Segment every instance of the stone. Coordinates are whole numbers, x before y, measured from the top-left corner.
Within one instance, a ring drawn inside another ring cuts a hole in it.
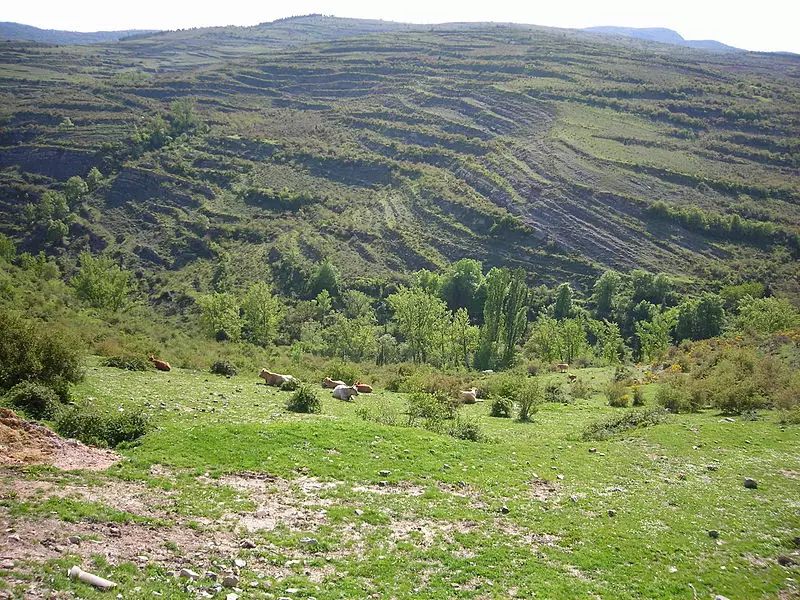
[[[607,513],[609,517],[614,517],[617,513],[617,511],[613,509],[609,509],[607,512]]]
[[[364,511],[360,509],[355,509],[355,515],[359,516],[363,516],[364,515]]]
[[[777,562],[782,566],[786,567],[791,566],[795,564],[795,560],[792,557],[784,555],[782,555],[777,558]]]
[[[389,470],[381,470],[380,472],[379,470],[379,475],[383,476],[387,476],[391,475],[391,471]]]
[[[239,595],[235,593],[230,593],[226,595],[226,600],[237,600],[239,599]]]
[[[591,453],[595,453],[597,452],[597,448],[593,447],[594,448],[589,448],[589,452]]]
[[[389,482],[385,480],[382,480],[378,482],[379,487],[387,487],[389,486]]]
[[[198,580],[200,577],[199,573],[193,571],[189,569],[184,568],[179,572],[178,576],[181,578],[185,578],[194,581]]]
[[[717,471],[719,467],[720,466],[716,465],[711,464],[706,466],[709,471]]]
[[[245,567],[246,565],[246,561],[237,558],[233,561],[235,566],[241,568]]]
[[[707,533],[711,538],[716,539],[719,537],[719,532],[716,530],[709,530]]]
[[[205,571],[204,573],[204,577],[213,581],[217,581],[217,575],[215,572],[211,571]]]
[[[5,559],[0,562],[0,569],[9,570],[13,569],[15,565],[14,561],[11,559]]]
[[[82,539],[78,536],[74,535],[68,538],[69,543],[75,545],[76,545],[80,544],[81,540]]]
[[[502,514],[508,514],[510,511],[509,507],[507,505],[503,505],[500,510]]]
[[[562,474],[558,474],[556,479],[563,480],[565,476]]]
[[[221,582],[223,586],[228,588],[232,588],[237,586],[239,582],[238,576],[232,574],[228,574],[223,578]]]
[[[247,539],[242,541],[240,545],[242,548],[249,549],[253,549],[257,547],[255,543],[251,540]]]
[[[720,595],[715,595],[714,600],[729,600],[727,597]]]
[[[113,526],[109,528],[109,535],[112,537],[121,537],[122,535],[121,531],[118,527],[114,526]]]
[[[312,537],[302,537],[304,538],[300,538],[299,542],[302,544],[311,545],[316,545],[319,543],[317,539]]]
[[[10,540],[17,541],[17,542],[21,541],[21,539],[19,535],[15,533],[8,536],[9,541]]]
[[[751,478],[745,478],[744,481],[744,487],[748,489],[757,489],[758,486],[757,481]]]

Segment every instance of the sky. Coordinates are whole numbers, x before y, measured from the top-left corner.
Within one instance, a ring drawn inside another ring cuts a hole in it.
[[[800,3],[792,0],[761,0],[755,3],[726,0],[560,0],[544,2],[533,0],[497,0],[478,2],[450,0],[404,0],[400,1],[362,0],[293,0],[289,2],[258,2],[239,0],[212,2],[177,0],[138,0],[134,2],[114,0],[25,0],[16,2],[4,2],[0,12],[0,20],[21,23],[47,29],[86,31],[138,29],[182,29],[196,27],[231,25],[253,25],[284,17],[314,13],[344,17],[380,19],[416,23],[435,23],[459,21],[513,22],[558,27],[579,28],[604,25],[636,27],[663,27],[674,29],[686,39],[712,39],[747,50],[800,52]]]

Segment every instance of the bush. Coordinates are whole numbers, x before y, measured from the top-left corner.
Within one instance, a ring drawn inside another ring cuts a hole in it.
[[[627,394],[627,388],[623,382],[614,380],[609,382],[606,386],[604,393],[608,401],[609,406],[616,407],[627,407],[630,398]]]
[[[299,389],[301,385],[297,379],[293,378],[282,383],[279,389],[282,391],[295,391]]]
[[[588,399],[593,391],[584,379],[576,378],[570,385],[570,393],[572,397],[578,399]]]
[[[148,416],[140,411],[104,414],[89,406],[63,408],[56,415],[54,430],[64,437],[75,438],[87,444],[102,446],[115,447],[124,442],[130,442],[134,441],[146,433],[149,428]]]
[[[632,381],[634,373],[630,368],[620,365],[616,367],[613,381],[616,382],[623,382],[623,383]]]
[[[316,391],[309,384],[301,384],[291,397],[287,403],[287,410],[300,413],[321,413],[321,403]]]
[[[658,424],[666,420],[667,414],[663,409],[657,408],[649,409],[632,409],[609,418],[591,424],[584,429],[582,436],[585,441],[606,439],[633,429],[646,427]]]
[[[456,396],[463,386],[463,380],[459,377],[443,373],[437,370],[425,368],[421,368],[407,378],[403,384],[401,390],[412,393],[421,392],[448,397]]]
[[[109,357],[104,360],[103,364],[108,367],[112,367],[125,370],[134,371],[147,371],[151,366],[150,361],[140,357],[124,355],[117,355]]]
[[[513,400],[503,397],[499,397],[492,400],[490,413],[492,417],[510,418],[513,410]]]
[[[505,398],[516,399],[520,389],[529,378],[525,373],[517,371],[507,371],[490,375],[481,385],[481,389],[485,391],[485,395],[489,398]]]
[[[546,402],[565,404],[569,404],[569,398],[560,383],[554,380],[549,380],[546,385],[544,392],[544,398]]]
[[[458,406],[458,400],[439,394],[432,394],[424,392],[411,393],[408,399],[406,413],[409,426],[420,426],[435,431],[441,431],[444,421],[455,418]]]
[[[23,381],[35,381],[53,389],[63,401],[68,398],[69,384],[80,381],[84,375],[81,368],[82,346],[79,341],[64,331],[50,325],[46,326],[37,324],[9,311],[0,311],[0,391],[4,391]]]
[[[535,379],[529,379],[524,382],[517,395],[517,401],[519,405],[519,412],[518,419],[523,422],[530,421],[531,415],[538,411],[538,406],[545,400],[537,382]]]
[[[655,400],[657,404],[673,413],[688,412],[695,412],[699,409],[694,402],[692,396],[685,388],[685,386],[681,386],[675,382],[664,382],[658,389],[656,393]]]
[[[363,376],[358,366],[354,364],[340,361],[334,361],[328,365],[328,371],[327,376],[334,380],[344,381],[348,385],[353,385],[355,381],[363,379]]]
[[[360,405],[356,407],[355,412],[356,415],[366,421],[370,421],[384,425],[392,426],[396,426],[400,424],[400,417],[396,409],[388,402],[380,400],[369,405]]]
[[[5,402],[12,407],[23,410],[28,415],[36,419],[47,419],[52,417],[60,406],[60,400],[58,394],[49,387],[32,382],[25,381],[19,383],[9,390],[5,396]]]
[[[644,406],[645,402],[644,397],[644,392],[642,386],[634,386],[633,391],[633,406],[636,407]]]
[[[466,418],[459,416],[453,422],[449,430],[450,435],[458,439],[477,442],[484,441],[488,439],[475,418]]]
[[[220,360],[213,363],[210,369],[211,373],[219,375],[228,376],[228,377],[237,375],[237,370],[234,365],[227,361],[222,361]]]

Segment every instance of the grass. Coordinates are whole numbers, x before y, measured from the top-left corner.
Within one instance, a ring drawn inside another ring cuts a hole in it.
[[[487,403],[462,408],[466,416],[476,420],[493,441],[469,442],[415,428],[382,426],[357,417],[356,405],[381,402],[403,411],[404,395],[382,391],[344,404],[321,391],[322,415],[285,413],[285,400],[292,394],[260,386],[255,376],[240,375],[225,380],[178,368],[167,374],[91,366],[75,396],[92,396],[102,410],[145,408],[157,426],[135,446],[123,450],[126,461],[90,479],[145,484],[167,516],[160,526],[184,526],[254,538],[260,550],[238,552],[249,564],[241,573],[242,581],[269,581],[269,592],[281,595],[290,587],[317,598],[355,597],[365,594],[437,597],[539,597],[664,598],[691,597],[690,583],[703,595],[720,593],[730,598],[778,598],[780,589],[789,594],[798,568],[779,566],[776,557],[791,554],[787,545],[798,533],[796,498],[800,429],[780,426],[769,412],[763,420],[729,422],[712,412],[673,416],[665,422],[592,443],[579,439],[585,426],[618,413],[598,393],[569,405],[544,403],[530,424],[490,417]],[[81,522],[140,520],[97,502],[6,499],[14,519],[42,519],[55,509],[57,518]],[[291,519],[271,529],[247,531],[231,525],[230,515],[249,516],[264,502],[285,502],[316,517],[302,525]],[[122,581],[125,595],[156,591],[182,596],[179,584],[122,562],[103,571]],[[18,475],[74,486],[83,476],[30,468]],[[242,487],[241,473],[269,473],[262,487]],[[593,369],[578,374],[607,381],[612,371]],[[745,476],[758,479],[757,491],[742,487]],[[77,586],[56,576],[54,590]],[[654,383],[644,390],[648,407],[652,405]],[[308,547],[300,538],[314,537],[318,543]],[[711,529],[721,532],[718,541],[706,534]],[[263,588],[254,588],[253,597],[265,597]]]

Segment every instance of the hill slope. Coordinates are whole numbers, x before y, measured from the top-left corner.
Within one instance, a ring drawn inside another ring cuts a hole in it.
[[[10,22],[0,22],[0,40],[23,40],[54,44],[79,45],[112,42],[134,35],[149,34],[155,30],[130,30],[114,31],[80,32],[42,29],[27,25]]]
[[[598,26],[583,29],[586,31],[605,34],[631,37],[651,41],[714,51],[737,52],[741,52],[744,50],[713,40],[687,40],[675,31],[667,28],[642,28],[607,26]]]
[[[236,282],[270,275],[289,293],[300,273],[327,256],[350,278],[394,278],[409,269],[434,268],[466,256],[487,263],[525,266],[537,282],[588,282],[600,269],[641,267],[699,280],[755,277],[796,293],[799,180],[798,57],[782,55],[720,54],[546,28],[488,25],[377,33],[283,50],[281,38],[243,28],[163,34],[103,46],[53,50],[13,42],[0,45],[0,88],[5,109],[0,166],[2,229],[31,250],[75,253],[83,247],[113,251],[149,278],[153,293],[186,285],[202,290],[221,268]],[[44,243],[44,224],[23,219],[23,207],[73,175],[84,176],[95,165],[108,177],[75,212],[65,246]],[[300,27],[342,29],[344,20],[310,16],[272,27]],[[190,101],[190,120],[182,125],[178,100]]]

